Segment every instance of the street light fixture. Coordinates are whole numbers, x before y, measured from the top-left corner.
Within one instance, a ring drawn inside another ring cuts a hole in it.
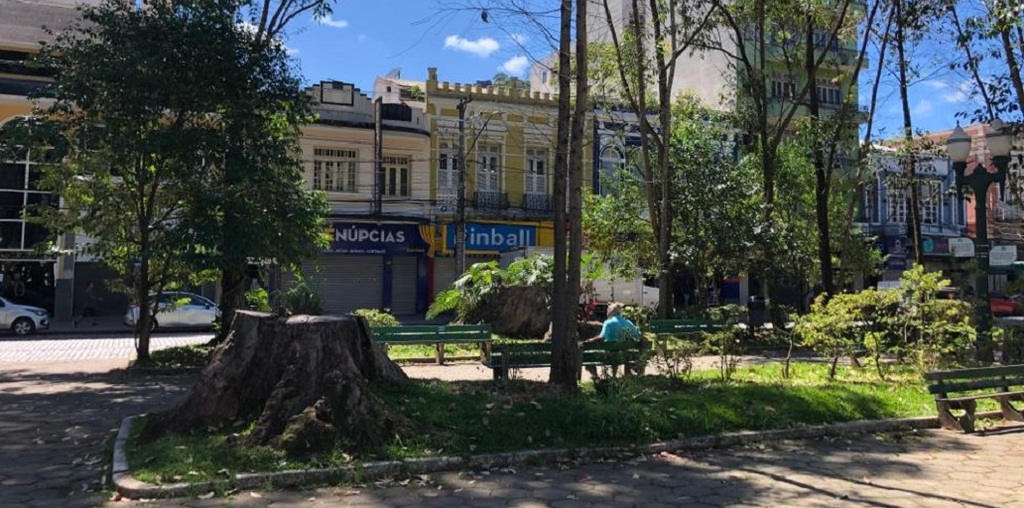
[[[1012,147],[1013,135],[1001,120],[995,118],[990,124],[990,131],[986,136],[986,142],[997,172],[991,174],[985,166],[983,153],[969,175],[966,174],[967,162],[971,152],[972,140],[958,124],[947,140],[947,153],[952,162],[956,177],[958,196],[962,197],[962,189],[966,186],[972,188],[975,204],[975,254],[978,271],[976,284],[978,296],[975,309],[978,323],[978,334],[976,356],[979,361],[989,363],[994,362],[994,350],[991,339],[992,315],[989,294],[989,250],[987,220],[987,196],[989,186],[993,183],[999,183],[1001,200],[1004,196],[1006,175]]]

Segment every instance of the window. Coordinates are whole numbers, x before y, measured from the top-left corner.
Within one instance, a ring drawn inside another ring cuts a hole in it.
[[[893,179],[887,179],[886,187],[888,192],[887,203],[887,221],[893,223],[907,223],[907,206],[908,196],[904,184]]]
[[[330,149],[326,148],[315,148],[313,166],[313,189],[333,192],[358,192],[356,185],[356,172],[357,154],[355,150]]]
[[[50,192],[38,191],[39,172],[36,167],[38,154],[27,150],[17,150],[12,159],[0,159],[0,249],[20,251],[32,249],[39,243],[52,237],[41,225],[26,223],[25,214],[36,215],[34,208],[41,206],[57,206],[57,201]]]
[[[940,191],[940,183],[932,181],[930,182],[923,182],[919,185],[921,214],[921,218],[922,224],[938,225],[940,221],[941,200]]]
[[[616,147],[607,147],[602,151],[600,161],[599,190],[599,195],[607,195],[613,193],[613,182],[618,180],[619,173],[624,167],[624,159],[622,154]]]
[[[864,186],[863,205],[863,215],[865,223],[874,223],[878,220],[877,213],[877,190],[875,181],[872,181]]]
[[[457,186],[458,172],[458,159],[456,150],[450,145],[446,143],[442,143],[439,147],[438,152],[438,191],[446,193],[455,192]]]
[[[546,186],[547,180],[547,151],[543,149],[526,149],[527,159],[526,194],[535,195],[547,195],[547,190]]]
[[[827,79],[819,79],[816,88],[820,103],[824,105],[838,106],[841,102],[841,97],[839,85]]]
[[[409,163],[409,157],[403,156],[385,156],[383,159],[383,166],[386,180],[385,187],[385,194],[389,196],[410,196]]]
[[[796,95],[796,84],[791,77],[777,77],[772,78],[772,96],[775,98],[794,98]]]
[[[499,145],[485,145],[478,148],[478,157],[476,190],[479,192],[499,192],[500,188],[500,172],[501,150]]]

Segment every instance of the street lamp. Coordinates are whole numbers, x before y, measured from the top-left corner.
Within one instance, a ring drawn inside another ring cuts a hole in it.
[[[989,254],[990,248],[987,235],[987,192],[991,183],[999,183],[1001,200],[1005,193],[1005,183],[1013,137],[1006,125],[1000,119],[994,119],[990,124],[990,131],[985,138],[997,172],[991,174],[984,165],[984,154],[980,154],[979,161],[970,174],[966,176],[967,160],[971,152],[972,140],[958,124],[947,140],[947,152],[952,162],[957,181],[958,196],[962,197],[962,190],[965,185],[973,190],[975,205],[975,253],[978,270],[976,311],[978,323],[977,360],[989,363],[994,362],[994,350],[991,340],[992,316],[989,294]]]

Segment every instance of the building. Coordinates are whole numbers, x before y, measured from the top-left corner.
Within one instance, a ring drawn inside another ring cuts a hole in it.
[[[34,167],[40,162],[38,154],[16,148],[0,154],[0,293],[16,301],[44,307],[53,314],[55,323],[70,321],[77,301],[84,297],[84,289],[88,280],[109,278],[113,275],[100,265],[87,259],[49,254],[35,249],[40,243],[54,238],[50,232],[25,220],[24,211],[30,206],[43,203],[56,203],[53,196],[36,188],[38,174]],[[50,82],[52,75],[49,71],[28,64],[40,50],[40,42],[50,38],[43,25],[57,32],[69,26],[79,15],[74,6],[84,2],[65,0],[47,0],[35,2],[0,0],[0,88],[0,137],[7,135],[14,126],[33,113],[33,105],[29,98],[30,94]],[[111,293],[101,286],[97,293],[103,298],[98,313],[123,313],[127,302],[123,296]],[[75,246],[75,235],[68,234],[56,239],[59,245]]]
[[[918,188],[923,257],[926,265],[931,269],[944,271],[948,273],[965,272],[964,260],[973,256],[973,249],[968,250],[966,201],[957,195],[951,162],[945,157],[921,154],[914,157],[917,163],[915,184]],[[909,215],[910,183],[905,175],[904,163],[894,149],[878,146],[868,162],[874,173],[862,191],[862,211],[858,221],[864,234],[874,237],[879,248],[886,257],[883,274],[879,279],[884,281],[899,280],[902,273],[913,261],[913,241],[908,231]],[[874,285],[878,280],[865,280],[865,285]]]
[[[398,103],[376,103],[351,84],[327,80],[308,89],[315,101],[316,122],[303,127],[300,144],[305,162],[305,180],[311,189],[325,192],[330,208],[328,226],[331,242],[327,250],[306,264],[304,271],[318,289],[326,313],[344,313],[360,308],[387,308],[398,314],[420,314],[426,310],[429,286],[428,273],[432,249],[433,227],[430,223],[430,165],[427,157],[430,135],[426,118],[421,110]],[[381,122],[379,136],[375,124],[379,115]],[[379,167],[376,153],[380,147]]]

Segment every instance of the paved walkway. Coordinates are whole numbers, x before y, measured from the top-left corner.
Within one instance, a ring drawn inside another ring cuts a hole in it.
[[[19,363],[70,362],[105,359],[131,359],[135,357],[134,337],[123,332],[119,335],[106,333],[66,335],[38,335],[26,337],[17,337],[11,336],[0,338],[0,366]],[[213,336],[208,332],[198,333],[187,332],[169,334],[156,334],[151,337],[151,351],[182,345],[205,343]]]

